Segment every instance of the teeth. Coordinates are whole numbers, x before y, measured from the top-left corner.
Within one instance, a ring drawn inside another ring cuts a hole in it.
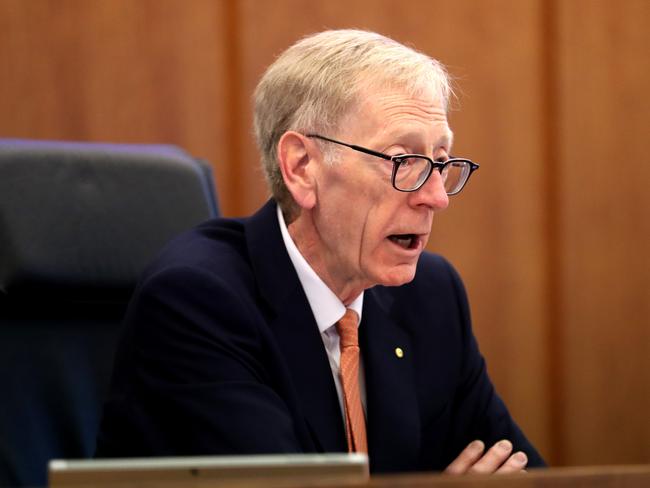
[[[415,237],[411,234],[406,234],[402,235],[392,235],[388,238],[405,249],[409,249],[412,245]]]

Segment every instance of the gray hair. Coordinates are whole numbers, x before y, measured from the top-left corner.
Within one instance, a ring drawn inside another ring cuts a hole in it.
[[[431,94],[442,102],[446,110],[452,92],[449,77],[444,67],[434,59],[377,33],[357,30],[330,30],[305,37],[284,51],[267,70],[258,84],[254,96],[254,125],[257,144],[260,151],[263,169],[272,194],[286,214],[291,215],[296,209],[292,198],[284,183],[277,159],[277,145],[282,135],[290,130],[302,133],[319,132],[330,136],[342,118],[353,110],[359,101],[360,92],[366,89],[387,88],[399,90],[409,95]],[[326,159],[331,162],[333,152],[324,149]]]

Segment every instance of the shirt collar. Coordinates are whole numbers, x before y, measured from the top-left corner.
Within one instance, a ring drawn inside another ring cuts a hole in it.
[[[283,241],[292,263],[298,275],[299,280],[305,293],[320,332],[324,332],[337,322],[345,314],[346,308],[352,309],[359,315],[359,324],[361,320],[364,293],[362,292],[347,308],[316,273],[299,251],[290,235],[279,205],[277,205],[277,214]]]

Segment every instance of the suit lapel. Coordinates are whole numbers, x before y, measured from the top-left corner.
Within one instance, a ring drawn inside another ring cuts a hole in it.
[[[413,469],[417,466],[420,443],[420,420],[414,380],[410,336],[388,315],[390,295],[380,292],[381,288],[366,290],[364,298],[363,316],[360,328],[360,341],[365,371],[367,398],[367,425],[371,471],[391,471]],[[403,351],[402,358],[398,357],[397,347]]]
[[[269,306],[270,325],[276,337],[288,366],[304,418],[309,426],[317,448],[330,452],[346,451],[346,443],[342,417],[328,359],[314,318],[295,271],[284,246],[277,221],[275,203],[271,201],[246,222],[247,241],[252,264],[259,284],[260,292]],[[371,470],[376,471],[394,471],[414,468],[418,464],[420,421],[414,379],[409,335],[389,316],[391,294],[380,287],[366,291],[364,299],[363,316],[360,328],[360,343],[364,365],[367,397],[367,425]],[[399,347],[404,351],[403,358],[398,358],[394,350]]]
[[[289,308],[273,322],[272,327],[291,371],[293,382],[303,408],[303,413],[320,448],[327,452],[346,451],[347,447],[344,433],[343,420],[328,358],[316,324],[302,289],[300,286],[295,294],[296,301],[302,306]]]
[[[302,414],[309,426],[317,448],[329,452],[346,451],[346,443],[342,417],[327,355],[310,307],[284,245],[277,220],[275,203],[270,201],[246,223],[247,241],[252,264],[259,284],[260,291],[270,308],[270,326],[276,337],[290,372]]]

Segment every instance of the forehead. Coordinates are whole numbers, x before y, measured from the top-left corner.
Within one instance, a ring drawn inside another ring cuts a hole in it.
[[[398,142],[405,138],[417,140],[418,144],[422,144],[428,147],[441,145],[449,147],[452,141],[452,133],[448,125],[446,109],[444,103],[436,96],[431,93],[410,94],[400,90],[380,89],[378,90],[367,90],[361,94],[354,110],[345,118],[342,130],[372,139],[374,141]]]

